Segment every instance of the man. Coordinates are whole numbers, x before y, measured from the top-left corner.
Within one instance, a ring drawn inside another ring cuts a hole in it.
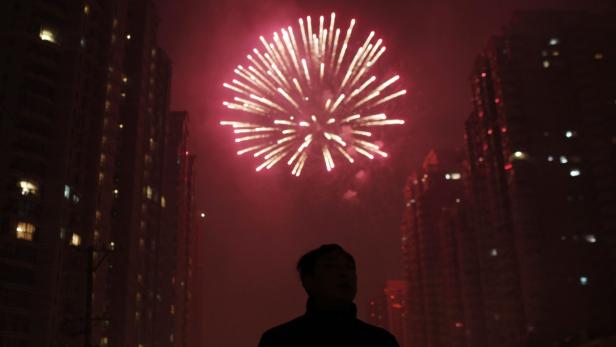
[[[356,318],[356,307],[353,302],[357,289],[357,278],[354,258],[340,246],[336,244],[328,244],[311,251],[300,258],[297,267],[302,284],[308,296],[306,314],[291,321],[266,331],[261,338],[259,347],[316,347],[339,346],[394,347],[399,347],[394,336],[385,330],[368,324]]]

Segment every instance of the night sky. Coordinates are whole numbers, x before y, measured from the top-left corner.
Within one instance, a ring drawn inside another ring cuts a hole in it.
[[[403,278],[398,227],[403,207],[402,190],[406,178],[431,147],[463,147],[463,124],[471,109],[468,77],[475,56],[511,17],[513,11],[527,9],[601,8],[609,6],[607,1],[533,0],[509,0],[325,1],[248,1],[158,0],[158,11],[160,19],[159,41],[173,61],[172,108],[190,111],[191,150],[197,155],[195,175],[197,211],[207,214],[197,225],[200,251],[195,275],[203,282],[203,321],[199,323],[205,345],[227,347],[256,346],[260,334],[266,329],[304,313],[305,296],[294,269],[296,261],[303,253],[324,243],[339,243],[354,255],[358,264],[359,290],[356,302],[362,319],[369,299],[381,293],[385,280]],[[345,29],[352,17],[357,19],[356,40],[374,29],[387,47],[384,74],[398,72],[409,93],[396,107],[397,113],[408,121],[404,128],[388,132],[384,140],[392,157],[334,170],[333,174],[310,172],[298,179],[291,177],[286,165],[258,174],[254,170],[256,161],[234,155],[237,149],[229,129],[217,125],[228,113],[221,103],[228,94],[221,84],[230,80],[235,66],[246,62],[245,55],[258,44],[259,34],[270,38],[273,31],[297,23],[298,17],[326,15],[336,11],[338,26]]]

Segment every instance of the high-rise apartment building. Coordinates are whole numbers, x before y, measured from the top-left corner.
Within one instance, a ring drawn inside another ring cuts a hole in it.
[[[480,263],[487,345],[540,346],[581,341],[616,333],[616,263],[614,256],[616,248],[616,164],[616,81],[613,77],[616,72],[615,50],[612,42],[616,28],[609,16],[577,12],[531,12],[518,14],[501,35],[493,38],[477,61],[472,78],[475,111],[467,121],[467,139],[470,170],[471,197]]]
[[[192,245],[192,155],[178,156],[179,170],[165,170],[167,145],[177,149],[167,130],[170,98],[171,62],[156,41],[157,19],[153,1],[132,1],[80,2],[27,0],[2,2],[0,6],[0,36],[5,42],[0,55],[0,145],[0,346],[166,346],[180,345],[175,339],[176,320],[166,321],[162,319],[181,311],[184,347],[190,340],[187,330],[193,252],[185,246]],[[181,207],[177,210],[165,209],[164,180],[175,179],[168,175],[177,175],[178,189],[168,191]],[[174,244],[173,258],[165,258],[166,239],[182,239]],[[177,278],[177,284],[167,302],[163,303],[165,285]],[[181,139],[182,153],[186,153],[186,121],[175,136]],[[164,279],[159,269],[168,261],[175,265]]]
[[[188,346],[192,336],[196,336],[196,332],[192,328],[195,307],[192,303],[192,294],[191,290],[194,286],[192,276],[194,265],[195,234],[193,226],[194,213],[193,186],[193,165],[195,157],[188,151],[188,112],[171,112],[168,117],[166,133],[166,144],[164,158],[164,168],[162,189],[166,213],[164,214],[160,236],[158,271],[160,287],[160,305],[163,311],[158,317],[157,324],[160,328],[160,340],[166,340],[170,342],[169,346]]]
[[[102,192],[97,185],[99,174],[111,176],[113,168],[107,164],[114,151],[112,124],[117,117],[117,102],[121,81],[117,69],[123,57],[123,44],[112,39],[122,31],[125,10],[120,1],[108,1],[103,3],[19,0],[2,2],[0,13],[0,36],[4,43],[1,50],[0,83],[0,251],[0,345],[7,346],[83,345],[91,331],[92,296],[88,289],[90,248],[96,240],[104,250],[109,246],[94,226],[95,212],[110,201],[111,192]]]
[[[152,1],[142,0],[129,2],[127,27],[123,37],[126,41],[126,55],[123,66],[125,87],[122,93],[119,125],[121,129],[118,154],[115,160],[117,171],[114,178],[116,196],[112,208],[112,233],[116,248],[109,258],[112,269],[111,282],[110,345],[127,346],[150,346],[154,344],[155,331],[154,326],[155,314],[159,312],[157,255],[159,234],[166,231],[161,227],[161,214],[163,210],[162,180],[166,119],[169,109],[171,65],[169,60],[157,44],[156,38],[157,24],[156,12]]]
[[[616,118],[616,90],[614,48],[610,40],[616,32],[616,27],[608,16],[577,12],[526,12],[518,14],[499,36],[494,37],[477,60],[471,77],[474,109],[466,123],[467,156],[455,158],[434,151],[427,156],[422,169],[411,176],[405,190],[407,204],[402,227],[402,244],[409,287],[409,314],[412,344],[424,346],[578,346],[608,341],[616,332],[616,233]]]
[[[404,280],[387,280],[382,294],[370,300],[368,310],[369,314],[368,321],[374,325],[385,329],[392,333],[396,338],[401,347],[410,347],[409,343],[407,315],[407,291],[408,283]]]
[[[402,246],[408,290],[407,316],[410,345],[427,346],[469,346],[472,339],[478,338],[481,331],[480,322],[469,314],[479,303],[473,300],[473,292],[477,287],[477,276],[478,270],[473,260],[471,232],[465,210],[464,178],[466,174],[463,164],[463,151],[431,150],[425,158],[421,169],[417,170],[409,179],[404,190],[406,203],[401,230],[402,234]]]

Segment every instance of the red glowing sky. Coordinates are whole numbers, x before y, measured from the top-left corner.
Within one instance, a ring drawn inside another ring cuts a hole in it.
[[[431,147],[463,145],[463,121],[470,111],[468,76],[474,57],[485,44],[490,35],[498,32],[514,10],[544,8],[575,8],[591,1],[545,0],[457,0],[375,1],[371,0],[245,1],[159,0],[160,42],[173,61],[172,103],[174,108],[190,111],[192,147],[197,156],[196,173],[196,194],[198,211],[206,211],[208,217],[197,224],[201,252],[195,274],[203,283],[202,302],[204,313],[199,324],[203,342],[208,345],[229,347],[255,346],[262,330],[303,313],[304,295],[294,272],[295,262],[302,253],[323,243],[338,242],[354,254],[358,263],[359,293],[356,301],[361,316],[369,298],[379,294],[386,279],[402,278],[398,225],[402,208],[401,190],[406,176]],[[246,53],[255,46],[259,35],[267,36],[284,26],[295,25],[297,17],[327,15],[333,10],[346,26],[351,17],[358,19],[358,28],[373,30],[384,39],[391,68],[398,72],[409,92],[400,112],[409,120],[409,125],[386,139],[393,157],[332,175],[300,180],[292,179],[286,169],[256,175],[253,162],[237,157],[230,132],[217,124],[226,111],[220,105],[226,93],[221,86],[236,65],[244,63]],[[601,7],[600,0],[592,6]]]

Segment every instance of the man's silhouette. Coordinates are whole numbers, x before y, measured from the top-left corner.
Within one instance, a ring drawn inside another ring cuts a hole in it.
[[[308,296],[305,314],[291,321],[266,331],[261,338],[259,347],[303,347],[348,346],[384,347],[399,347],[394,336],[385,330],[368,324],[356,318],[356,307],[353,302],[357,288],[357,278],[354,258],[340,246],[336,244],[328,244],[311,251],[300,258],[297,267],[302,284]]]

